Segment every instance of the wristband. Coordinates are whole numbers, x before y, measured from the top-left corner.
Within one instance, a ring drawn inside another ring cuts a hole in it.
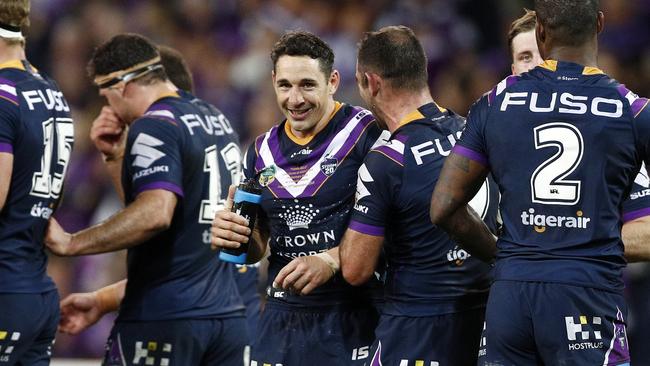
[[[317,257],[323,260],[328,266],[332,271],[333,276],[334,275],[339,271],[340,267],[339,263],[327,252],[322,252],[315,255],[315,257]]]

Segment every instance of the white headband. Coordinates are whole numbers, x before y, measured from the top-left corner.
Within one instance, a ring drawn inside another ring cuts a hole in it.
[[[13,39],[20,38],[22,39],[23,37],[20,27],[15,27],[7,24],[1,23],[0,24],[0,37]]]

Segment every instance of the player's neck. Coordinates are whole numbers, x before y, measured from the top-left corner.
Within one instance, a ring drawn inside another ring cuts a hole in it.
[[[546,59],[576,63],[584,66],[597,67],[597,47],[591,44],[587,43],[579,47],[571,46],[564,46],[560,45],[552,47],[546,56]]]
[[[15,44],[10,45],[3,41],[0,41],[0,64],[10,61],[15,60],[25,60],[26,58],[24,49],[21,45]]]
[[[422,106],[434,102],[427,88],[417,92],[394,92],[384,96],[384,100],[376,104],[374,109],[376,110],[379,115],[378,117],[383,120],[391,133],[401,126],[401,123],[408,115]]]

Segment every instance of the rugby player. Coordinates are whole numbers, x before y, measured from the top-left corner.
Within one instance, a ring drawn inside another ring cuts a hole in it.
[[[250,242],[249,261],[259,260],[270,244],[268,300],[260,319],[251,357],[251,366],[274,365],[359,365],[367,361],[377,319],[377,314],[373,305],[371,284],[361,289],[352,287],[344,281],[339,272],[338,245],[346,228],[353,205],[357,171],[367,153],[379,139],[381,132],[370,113],[364,109],[335,101],[334,96],[340,81],[339,72],[333,68],[334,54],[327,44],[311,33],[298,31],[285,33],[274,46],[270,56],[273,62],[272,78],[278,104],[286,119],[256,139],[247,152],[243,169],[246,179],[256,179],[263,188],[260,219]],[[228,204],[225,210],[217,213],[213,226],[212,244],[216,248],[236,248],[249,240],[250,231],[244,218],[228,211]]]
[[[375,341],[371,349],[372,365],[475,365],[491,279],[489,265],[467,254],[442,229],[432,226],[428,219],[428,209],[433,189],[444,160],[461,134],[466,121],[454,112],[436,105],[429,91],[426,54],[411,28],[392,26],[365,34],[359,45],[356,74],[360,94],[381,125],[386,125],[391,134],[389,142],[370,151],[358,173],[356,202],[350,224],[340,247],[341,268],[344,278],[352,284],[362,284],[372,276],[380,254],[384,250],[388,269],[382,310]],[[476,210],[491,228],[495,231],[498,194],[496,184],[486,181],[473,203]]]
[[[535,0],[537,17],[536,36],[543,64],[520,76],[509,76],[471,108],[466,131],[446,161],[431,201],[431,219],[454,235],[465,247],[496,259],[495,280],[490,293],[479,365],[548,365],[629,365],[629,349],[626,332],[627,307],[623,298],[621,272],[625,264],[623,243],[621,239],[621,208],[643,162],[650,162],[650,113],[646,107],[648,102],[606,75],[597,66],[597,34],[603,30],[604,17],[596,0],[565,1],[553,0]],[[493,174],[501,190],[505,233],[497,242],[485,225],[467,210],[465,205],[489,171]]]
[[[58,295],[54,282],[46,273],[47,259],[43,245],[48,220],[58,205],[62,194],[65,175],[73,145],[74,131],[69,105],[55,82],[32,66],[25,57],[25,38],[22,31],[29,24],[30,2],[26,0],[8,0],[0,2],[0,302],[0,363],[4,365],[48,365],[58,322]]]
[[[96,49],[89,64],[90,75],[109,104],[93,123],[91,138],[104,157],[107,167],[118,183],[117,187],[127,206],[103,223],[73,234],[65,233],[55,220],[51,220],[46,245],[58,255],[83,255],[128,249],[128,281],[115,284],[108,300],[100,302],[114,309],[124,290],[117,320],[108,339],[104,365],[143,364],[152,362],[164,364],[203,365],[213,364],[234,365],[242,363],[248,340],[243,305],[234,283],[232,268],[219,260],[209,245],[209,226],[216,210],[223,206],[227,188],[239,174],[240,154],[235,135],[226,119],[211,115],[209,111],[177,93],[176,88],[167,80],[157,48],[142,36],[124,33],[114,37]]]

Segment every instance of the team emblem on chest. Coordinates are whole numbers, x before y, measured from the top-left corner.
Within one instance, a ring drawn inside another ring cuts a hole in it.
[[[331,176],[335,171],[338,165],[338,161],[336,158],[332,157],[327,157],[321,162],[320,166],[321,172],[327,176]]]

